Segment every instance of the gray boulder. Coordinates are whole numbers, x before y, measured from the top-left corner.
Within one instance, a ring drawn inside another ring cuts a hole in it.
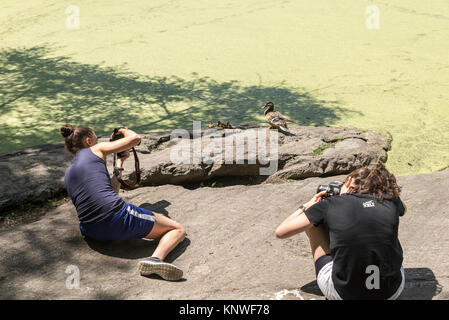
[[[70,165],[71,157],[65,152],[63,143],[53,143],[24,149],[19,151],[7,153],[0,155],[0,174],[2,178],[0,180],[0,210],[20,205],[26,202],[41,202],[54,197],[61,193],[65,192],[63,179],[66,168]]]
[[[203,151],[196,163],[186,164],[179,164],[172,160],[173,150],[180,143],[170,139],[170,133],[161,134],[156,142],[154,136],[143,135],[142,143],[138,148],[142,171],[142,185],[155,185],[193,183],[215,178],[231,176],[261,176],[261,168],[269,169],[270,165],[262,160],[268,160],[270,154],[269,139],[272,132],[266,128],[252,128],[244,130],[239,129],[235,130],[225,129],[215,131],[215,144],[220,147],[213,153],[213,162],[210,161],[211,155],[204,151],[210,149],[211,140],[203,138],[193,139],[190,131],[190,144],[187,148],[191,156],[195,151],[194,145],[200,146]],[[379,161],[383,162],[387,161],[387,152],[390,148],[390,139],[374,131],[364,131],[356,128],[338,127],[314,127],[292,126],[288,134],[278,133],[278,160],[273,173],[264,177],[269,182],[282,182],[292,179],[296,180],[311,177],[327,176],[348,173],[355,169],[375,163]],[[249,151],[252,145],[257,150],[264,142],[267,147],[267,154],[263,154],[261,160],[259,154],[254,155]],[[133,180],[133,162],[128,160],[125,167],[124,178]],[[225,145],[227,137],[234,139],[230,157],[226,158],[227,149]],[[241,153],[236,152],[237,141],[244,142]],[[250,142],[244,138],[249,136],[254,139]],[[230,159],[232,163],[227,163],[225,159]],[[110,171],[113,166],[109,163]]]

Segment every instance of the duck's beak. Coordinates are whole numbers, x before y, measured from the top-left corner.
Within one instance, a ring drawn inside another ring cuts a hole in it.
[[[268,106],[265,105],[261,108],[264,109]]]

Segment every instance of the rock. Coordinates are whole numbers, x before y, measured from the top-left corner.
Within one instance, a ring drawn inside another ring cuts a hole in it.
[[[66,168],[70,165],[71,157],[64,150],[64,144],[60,142],[24,149],[19,151],[7,153],[0,155],[0,211],[14,206],[18,206],[25,202],[40,202],[54,197],[60,193],[65,191],[63,178]]]
[[[302,179],[310,177],[334,175],[348,173],[353,170],[380,161],[384,163],[387,159],[387,152],[390,148],[390,142],[387,138],[376,132],[343,127],[311,127],[291,126],[290,131],[291,135],[279,134],[278,158],[277,169],[270,176],[266,176],[268,182],[284,182],[289,179]],[[176,164],[171,158],[172,150],[179,144],[169,139],[169,132],[163,139],[156,148],[153,140],[148,140],[144,137],[142,143],[139,148],[142,171],[142,185],[155,185],[193,183],[215,178],[231,176],[261,176],[260,169],[268,166],[261,163],[258,156],[251,164],[249,160],[248,142],[244,146],[244,151],[240,154],[231,151],[231,164],[225,163],[225,136],[233,137],[237,141],[243,141],[244,135],[253,134],[255,145],[259,146],[263,142],[267,143],[271,133],[267,128],[252,128],[245,130],[215,130],[218,137],[216,141],[217,145],[222,147],[214,153],[214,163],[207,163],[208,157],[204,153],[211,141],[197,138],[190,141],[189,152],[193,155],[195,142],[202,147],[203,153],[199,159],[198,163],[186,164]],[[128,161],[124,177],[128,179],[133,179],[129,172],[133,172],[132,163]],[[112,169],[111,163],[108,168]]]
[[[103,243],[84,240],[80,234],[76,213],[72,204],[68,202],[50,211],[37,222],[0,230],[0,299],[223,299],[227,300],[242,299],[324,299],[316,283],[310,248],[306,235],[302,234],[283,240],[276,239],[273,232],[279,223],[313,195],[317,185],[336,179],[342,181],[345,176],[313,178],[282,184],[239,185],[220,188],[207,187],[190,190],[181,186],[169,185],[139,188],[121,194],[125,200],[145,208],[168,215],[186,228],[187,238],[167,259],[184,270],[184,282],[165,282],[152,277],[141,277],[136,269],[138,261],[151,255],[156,244],[150,240]],[[449,299],[449,234],[447,230],[449,218],[445,209],[449,207],[449,197],[434,197],[435,190],[447,190],[449,186],[449,169],[442,172],[397,178],[403,189],[401,197],[409,209],[407,214],[400,219],[399,236],[404,251],[405,289],[400,299]],[[75,270],[79,271],[80,280],[78,290],[66,286]]]
[[[269,151],[269,137],[275,133],[264,127],[250,126],[242,126],[235,129],[215,129],[203,130],[203,138],[194,138],[194,131],[185,131],[189,142],[187,150],[192,158],[195,150],[200,150],[197,162],[181,163],[172,160],[176,150],[181,148],[180,140],[170,139],[171,132],[157,132],[142,134],[142,142],[136,149],[140,158],[142,182],[143,186],[155,185],[196,183],[215,178],[245,176],[260,177],[269,182],[284,182],[290,179],[302,179],[310,177],[343,174],[378,161],[386,161],[390,143],[387,138],[376,132],[343,127],[316,127],[292,126],[289,135],[279,133],[278,160],[267,165],[262,154],[253,155],[248,148],[252,146],[259,148],[265,142]],[[71,158],[65,151],[61,142],[26,149],[0,155],[0,173],[2,177],[0,181],[0,209],[4,210],[19,205],[24,202],[41,202],[65,192],[63,179],[66,168],[70,165]],[[224,147],[227,138],[243,142],[245,137],[251,136],[251,143],[246,142],[241,153],[233,149]],[[133,179],[134,165],[132,158],[125,162],[124,179]],[[112,173],[112,157],[108,157],[108,170]],[[271,175],[261,176],[261,171],[271,169]],[[213,142],[222,147],[215,150],[210,150]],[[213,138],[209,138],[212,133],[217,135]],[[106,137],[99,141],[107,141]],[[229,159],[229,163],[225,163],[225,159]]]
[[[379,162],[386,162],[387,158],[387,151],[390,150],[390,143],[387,138],[373,131],[363,131],[353,128],[325,128],[319,127],[311,129],[302,127],[293,129],[297,136],[303,137],[305,146],[303,149],[295,148],[293,141],[294,137],[285,137],[285,141],[279,149],[280,158],[287,158],[282,168],[268,179],[274,181],[281,179],[302,179],[310,177],[325,176],[335,175],[348,173],[358,168]],[[314,154],[310,154],[310,150],[315,150]]]

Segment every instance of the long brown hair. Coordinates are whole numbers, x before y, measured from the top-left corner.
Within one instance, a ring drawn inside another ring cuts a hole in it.
[[[82,141],[87,137],[94,138],[94,131],[88,127],[82,126],[76,126],[74,127],[70,125],[65,125],[60,128],[60,133],[65,139],[65,149],[69,152],[74,156],[78,152],[85,147]]]
[[[399,196],[402,188],[397,184],[395,176],[388,171],[381,162],[370,169],[366,167],[357,169],[351,172],[346,178],[345,183],[351,178],[353,179],[348,191],[348,193],[367,194],[375,195],[380,202],[384,199],[390,200],[397,199]]]

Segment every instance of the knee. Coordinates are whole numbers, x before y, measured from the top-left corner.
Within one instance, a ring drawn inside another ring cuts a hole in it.
[[[179,233],[180,237],[180,241],[183,241],[186,235],[186,231],[184,227],[182,225],[178,224],[177,229],[177,230]]]

